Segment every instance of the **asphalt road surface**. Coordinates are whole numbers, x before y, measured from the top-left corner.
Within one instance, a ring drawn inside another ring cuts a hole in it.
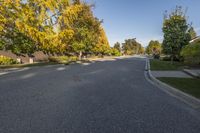
[[[0,76],[0,133],[200,133],[200,113],[194,109],[173,97],[165,93],[158,88],[152,85],[146,80],[144,75],[145,67],[145,60],[140,58],[130,58],[128,59],[120,59],[109,61],[100,61],[92,64],[63,66],[61,65],[45,67],[38,67],[32,68],[22,71]]]

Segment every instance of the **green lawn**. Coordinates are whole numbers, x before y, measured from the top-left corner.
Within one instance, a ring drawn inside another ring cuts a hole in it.
[[[151,70],[157,70],[161,71],[164,70],[162,71],[171,70],[180,70],[184,68],[185,67],[183,63],[179,62],[173,62],[173,63],[172,65],[170,61],[166,61],[156,60],[152,59],[151,61],[150,59],[150,64]]]
[[[188,78],[158,78],[159,80],[168,84],[184,92],[194,96],[195,97],[200,98],[200,79],[190,78],[192,79]]]

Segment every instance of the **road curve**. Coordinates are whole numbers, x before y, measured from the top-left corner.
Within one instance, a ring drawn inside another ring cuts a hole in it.
[[[144,74],[145,68],[145,59],[137,58],[129,58],[127,59],[119,59],[107,61],[101,61],[91,64],[63,66],[62,65],[45,67],[38,68],[38,67],[28,69],[23,71],[0,76],[0,133],[200,133],[200,113],[189,106],[162,91],[148,82],[145,78]]]

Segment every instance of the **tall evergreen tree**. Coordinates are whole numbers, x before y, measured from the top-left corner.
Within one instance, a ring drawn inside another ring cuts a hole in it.
[[[164,18],[163,27],[164,39],[162,44],[163,52],[171,56],[172,61],[172,63],[175,58],[179,58],[180,56],[180,52],[183,47],[184,46],[188,44],[191,38],[190,34],[189,33],[189,25],[187,22],[186,15],[185,15],[183,10],[182,7],[178,7],[178,5],[175,10],[171,13],[170,14],[166,14]]]

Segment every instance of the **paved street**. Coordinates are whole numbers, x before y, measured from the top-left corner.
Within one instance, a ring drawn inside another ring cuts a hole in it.
[[[144,74],[145,68],[145,59],[137,58],[129,58],[127,59],[121,59],[106,61],[100,61],[92,64],[63,66],[61,65],[45,67],[38,67],[27,69],[22,71],[0,76],[0,133],[200,133],[200,113],[196,111],[189,106],[164,92],[150,84],[145,78]]]

